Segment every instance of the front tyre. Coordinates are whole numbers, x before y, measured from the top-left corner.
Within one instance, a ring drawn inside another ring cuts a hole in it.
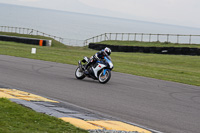
[[[103,71],[100,73],[98,79],[100,83],[104,84],[108,82],[110,80],[111,76],[111,71],[107,70],[105,74],[106,75],[103,75]]]
[[[85,77],[84,72],[79,69],[81,68],[78,67],[75,72],[75,77],[78,79],[84,79]]]

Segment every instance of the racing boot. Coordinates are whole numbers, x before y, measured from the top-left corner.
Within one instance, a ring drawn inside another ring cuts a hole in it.
[[[86,75],[89,75],[89,73],[87,69],[84,71],[85,76]]]
[[[90,62],[87,64],[86,64],[84,73],[85,75],[89,75],[88,66],[92,63]]]

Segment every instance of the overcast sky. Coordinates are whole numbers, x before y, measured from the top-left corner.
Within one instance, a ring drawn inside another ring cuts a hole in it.
[[[99,15],[106,16],[125,18],[137,20],[147,21],[154,22],[169,24],[180,25],[200,28],[200,0],[0,0],[0,3],[14,4],[28,6],[44,8],[60,10],[75,12],[82,13]]]

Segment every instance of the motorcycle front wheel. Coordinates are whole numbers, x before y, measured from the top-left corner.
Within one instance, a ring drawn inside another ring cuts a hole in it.
[[[105,75],[103,75],[103,70],[99,75],[98,79],[100,83],[104,84],[108,82],[110,80],[111,76],[111,72],[110,71],[106,71]]]
[[[75,77],[78,79],[84,79],[85,77],[84,72],[79,69],[81,68],[78,67],[75,72]]]

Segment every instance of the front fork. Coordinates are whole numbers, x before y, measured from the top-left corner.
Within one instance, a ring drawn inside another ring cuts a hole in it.
[[[103,76],[105,76],[106,72],[111,70],[107,69],[104,69],[103,72]]]
[[[78,66],[79,67],[81,72],[83,71],[83,67],[80,60],[79,59]]]

